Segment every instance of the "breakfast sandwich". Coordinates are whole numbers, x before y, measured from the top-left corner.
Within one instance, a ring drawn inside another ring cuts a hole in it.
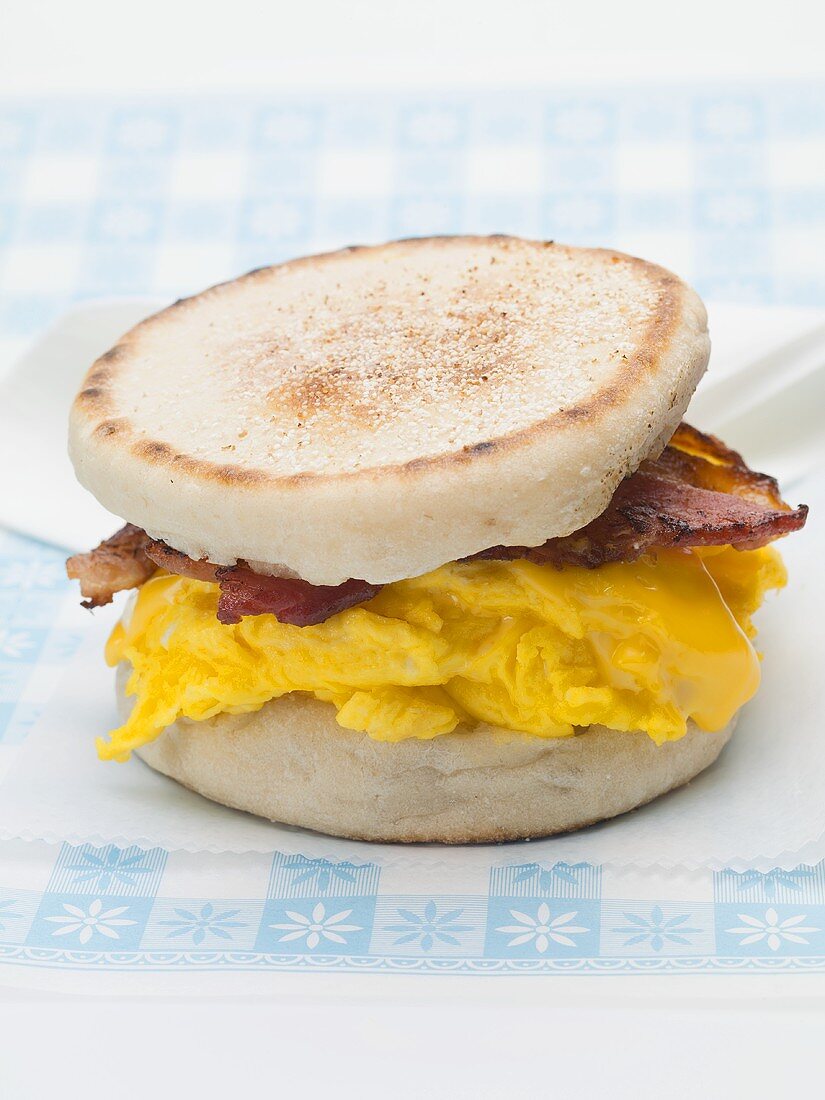
[[[78,479],[127,526],[66,566],[92,608],[134,588],[105,652],[115,669],[122,724],[97,742],[100,758],[124,762],[134,752],[155,769],[213,800],[275,820],[347,837],[389,841],[472,842],[550,835],[621,814],[691,779],[716,759],[761,678],[752,617],[769,591],[784,586],[786,574],[773,542],[805,525],[806,508],[785,505],[773,478],[751,471],[739,455],[682,420],[710,353],[705,309],[693,289],[659,266],[614,252],[502,237],[416,239],[316,256],[261,269],[175,304],[133,328],[92,366],[71,410],[70,449]]]

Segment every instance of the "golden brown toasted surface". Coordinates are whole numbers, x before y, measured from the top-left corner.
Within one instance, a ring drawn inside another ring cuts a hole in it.
[[[375,468],[461,461],[520,442],[531,433],[563,430],[566,425],[595,420],[634,390],[640,372],[655,371],[661,349],[679,319],[684,287],[676,277],[656,266],[613,252],[496,237],[424,239],[343,251],[263,269],[180,302],[136,327],[94,364],[77,399],[76,414],[90,421],[101,436],[117,436],[141,460],[232,483],[366,472]]]
[[[253,272],[174,305],[137,326],[93,365],[72,410],[69,448],[80,480],[109,509],[189,556],[227,566],[244,559],[260,572],[284,572],[324,586],[355,576],[376,584],[414,575],[493,545],[537,545],[582,527],[602,511],[620,479],[659,452],[680,420],[709,356],[705,311],[695,292],[663,268],[613,252],[501,237],[457,237],[403,241],[312,257]]]

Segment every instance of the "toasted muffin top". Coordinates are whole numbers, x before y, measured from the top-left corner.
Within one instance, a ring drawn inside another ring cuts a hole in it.
[[[136,326],[91,367],[72,410],[70,446],[79,478],[106,507],[188,554],[228,565],[240,559],[330,585],[352,576],[375,582],[398,580],[498,543],[532,545],[575,530],[601,513],[619,480],[662,447],[675,428],[706,365],[709,349],[704,308],[693,291],[665,269],[618,253],[502,237],[454,237],[403,241],[311,257],[259,270],[177,303]]]

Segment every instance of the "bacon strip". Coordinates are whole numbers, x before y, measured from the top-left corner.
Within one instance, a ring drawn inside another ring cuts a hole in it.
[[[274,613],[280,622],[300,626],[317,624],[350,607],[368,601],[382,588],[364,581],[351,579],[337,586],[317,586],[300,579],[259,574],[244,565],[221,567],[205,560],[195,560],[159,540],[153,540],[141,529],[129,523],[92,551],[69,558],[66,565],[68,577],[81,581],[81,593],[88,598],[82,606],[90,608],[110,603],[115,592],[140,586],[159,568],[178,575],[220,584],[220,596],[216,617],[225,624],[239,623],[243,616]]]
[[[682,424],[658,460],[645,462],[636,473],[621,482],[604,512],[584,528],[566,537],[552,539],[538,547],[494,547],[463,560],[506,560],[525,559],[543,564],[580,565],[590,568],[617,561],[633,561],[653,548],[729,545],[742,549],[754,549],[804,526],[808,510],[804,505],[792,510],[782,501],[775,478],[750,470],[739,454],[714,438]]]
[[[194,560],[182,552],[174,549],[162,541],[149,539],[145,551],[148,558],[158,567],[172,573],[202,581],[215,581],[218,567],[206,560]]]
[[[637,472],[621,482],[604,512],[584,528],[566,537],[552,539],[537,547],[495,546],[462,560],[529,560],[539,563],[596,567],[610,562],[631,561],[656,548],[730,544],[742,550],[758,547],[804,526],[808,509],[804,505],[792,510],[782,501],[775,479],[750,470],[739,455],[714,438],[682,424],[659,458],[642,464]],[[273,613],[280,622],[301,626],[319,623],[344,610],[372,599],[382,586],[351,578],[338,586],[315,586],[305,580],[257,574],[244,563],[224,568],[205,560],[194,560],[129,524],[90,553],[72,556],[66,564],[69,577],[80,580],[86,608],[110,603],[114,592],[141,585],[158,567],[177,574],[220,585],[217,619],[226,624],[238,623],[243,616]]]
[[[301,579],[258,574],[245,565],[219,567],[205,560],[196,561],[158,540],[151,540],[146,549],[146,554],[156,565],[170,572],[200,580],[217,582],[221,588],[217,616],[224,624],[238,623],[243,616],[272,613],[283,623],[300,626],[314,625],[349,607],[365,602],[377,594],[381,586],[351,579],[337,586],[317,586]]]
[[[377,594],[381,587],[361,580],[350,579],[337,586],[316,586],[300,579],[267,576],[258,574],[245,566],[216,570],[221,591],[217,614],[219,621],[228,624],[238,623],[243,616],[270,613],[275,615],[279,622],[300,626],[315,625],[348,608],[367,601]]]
[[[110,603],[115,592],[140,586],[152,575],[156,567],[146,556],[146,548],[150,541],[149,536],[142,529],[131,524],[127,524],[112,536],[102,542],[92,551],[72,556],[65,562],[68,578],[80,581],[81,593],[85,598],[81,605],[90,609]]]

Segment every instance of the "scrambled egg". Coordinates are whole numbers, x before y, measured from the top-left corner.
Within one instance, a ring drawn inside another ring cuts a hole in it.
[[[786,583],[782,560],[772,547],[742,552],[726,547],[691,551],[661,551],[637,561],[596,568],[540,566],[526,561],[451,563],[421,577],[388,585],[370,603],[341,612],[322,624],[303,628],[279,623],[272,614],[249,617],[230,627],[216,620],[218,585],[159,573],[144,584],[106,646],[108,663],[129,662],[133,668],[126,690],[137,698],[128,721],[97,744],[101,758],[125,760],[133,749],[152,740],[178,718],[204,719],[222,712],[249,712],[289,692],[306,692],[335,706],[339,725],[383,741],[434,737],[481,723],[542,737],[566,737],[596,722],[615,730],[644,730],[657,744],[684,736],[688,717],[708,732],[722,728],[757,689],[760,674],[750,617],[768,590]]]

